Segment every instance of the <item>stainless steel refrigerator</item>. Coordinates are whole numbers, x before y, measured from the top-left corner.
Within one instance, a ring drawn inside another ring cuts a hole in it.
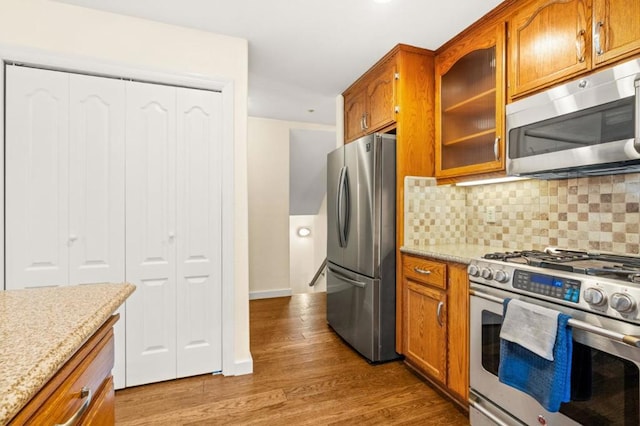
[[[328,154],[327,177],[327,207],[328,223],[327,258],[328,262],[327,285],[327,319],[330,326],[350,345],[362,355],[372,362],[387,361],[398,357],[395,351],[395,150],[395,135],[374,134],[364,137],[335,150]]]

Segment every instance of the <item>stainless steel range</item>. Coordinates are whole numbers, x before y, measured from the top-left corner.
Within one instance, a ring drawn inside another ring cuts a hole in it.
[[[468,269],[471,286],[470,398],[471,424],[476,425],[534,425],[640,425],[640,257],[547,248],[543,251],[519,251],[487,254],[471,262]],[[571,316],[569,323],[573,330],[573,351],[571,377],[571,402],[561,404],[560,412],[550,413],[531,397],[498,381],[498,369],[500,354],[499,336],[505,298],[514,298],[553,309]]]

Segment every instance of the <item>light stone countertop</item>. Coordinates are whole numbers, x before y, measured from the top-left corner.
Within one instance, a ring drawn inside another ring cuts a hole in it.
[[[135,289],[134,285],[126,283],[115,284],[104,283],[56,287],[32,288],[33,289],[0,291],[0,425],[5,424],[19,412],[22,408],[99,328],[118,308]]]
[[[460,244],[450,244],[446,245],[422,245],[402,246],[400,249],[401,252],[451,262],[465,264],[469,264],[471,259],[480,257],[485,254],[495,252],[505,252],[505,248],[480,245]]]

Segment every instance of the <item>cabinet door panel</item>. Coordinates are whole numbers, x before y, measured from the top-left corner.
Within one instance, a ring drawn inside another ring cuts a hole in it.
[[[395,61],[389,61],[373,74],[367,88],[367,92],[368,108],[366,118],[366,132],[369,133],[390,124],[395,121],[395,108],[396,104],[395,81],[395,74],[396,72]]]
[[[640,49],[640,26],[637,21],[640,16],[640,2],[636,0],[593,0],[593,52],[594,64],[598,65],[631,53]]]
[[[179,208],[177,212],[177,324],[178,346],[177,377],[183,377],[221,370],[221,172],[221,154],[222,132],[221,122],[222,98],[220,93],[210,91],[180,88],[177,93],[177,118],[178,140],[177,171],[177,199]]]
[[[589,69],[591,65],[591,36],[590,9],[585,0],[546,0],[532,3],[518,11],[509,24],[511,63],[510,68],[510,90],[511,96],[522,94],[566,77]]]
[[[363,87],[362,89],[353,91],[348,94],[345,94],[344,122],[345,136],[345,142],[349,142],[365,134],[364,125],[364,115],[366,111],[366,92]]]
[[[165,86],[131,82],[127,84],[126,163],[126,278],[138,288],[126,302],[127,387],[176,377],[176,337],[175,226],[176,201],[175,196],[175,140],[176,136],[175,117],[176,88]]]
[[[70,74],[70,199],[70,211],[69,232],[72,237],[70,243],[70,284],[124,281],[124,137],[125,109],[124,82],[119,80]]]
[[[67,284],[68,280],[68,124],[68,74],[24,67],[6,66],[6,181],[5,221],[6,233],[6,289],[30,287]]]
[[[405,341],[406,347],[405,354],[409,360],[442,383],[446,385],[447,325],[446,296],[445,292],[431,288],[406,280],[406,337]]]

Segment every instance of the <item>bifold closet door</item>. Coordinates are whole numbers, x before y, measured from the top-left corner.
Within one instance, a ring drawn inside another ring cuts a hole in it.
[[[70,284],[125,281],[125,212],[124,208],[125,198],[124,176],[125,156],[125,101],[124,82],[120,80],[75,74],[70,74],[69,143],[69,210]]]
[[[193,89],[179,88],[177,92],[178,113],[177,118],[178,141],[177,148],[177,277],[177,334],[178,338],[177,377],[183,377],[219,371],[222,367],[221,334],[221,191],[222,95],[217,92]]]
[[[176,378],[176,222],[176,87],[134,82],[129,82],[126,88],[126,279],[137,287],[126,303],[127,328],[126,337],[127,353],[126,384],[132,386]]]
[[[5,253],[6,289],[13,289],[68,284],[69,265],[68,168],[69,144],[68,140],[69,126],[69,78],[67,73],[57,72],[17,66],[6,66],[5,210]]]
[[[124,280],[124,83],[118,80],[18,66],[7,66],[6,83],[6,124],[7,134],[5,143],[6,195],[5,207],[7,288],[17,288],[103,282],[120,282]]]

